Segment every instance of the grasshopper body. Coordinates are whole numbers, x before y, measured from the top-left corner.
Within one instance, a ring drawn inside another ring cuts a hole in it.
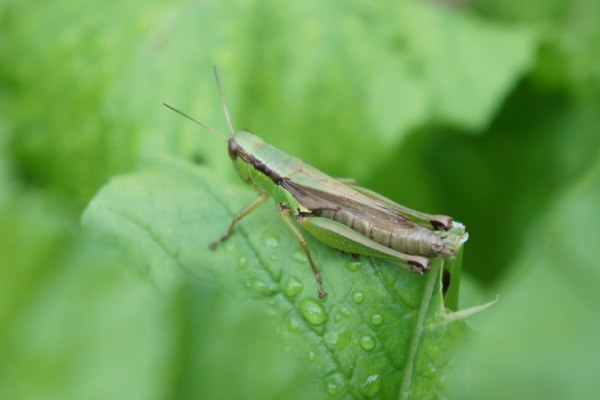
[[[452,227],[452,218],[444,216],[423,214],[404,207],[370,190],[356,186],[355,181],[335,179],[299,159],[275,148],[248,130],[234,131],[223,97],[218,77],[215,70],[216,78],[226,116],[231,132],[229,138],[172,107],[168,107],[218,134],[228,141],[228,152],[236,170],[242,179],[260,191],[260,196],[235,216],[226,234],[211,244],[211,249],[231,235],[236,223],[251,212],[269,197],[274,199],[283,220],[303,248],[316,278],[319,297],[324,297],[320,273],[313,260],[302,232],[297,227],[297,223],[326,245],[349,253],[376,257],[418,273],[429,271],[431,260],[427,257],[452,257],[456,252],[453,243],[445,232]]]

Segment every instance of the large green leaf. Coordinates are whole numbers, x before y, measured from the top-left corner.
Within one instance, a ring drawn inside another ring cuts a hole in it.
[[[0,232],[0,355],[0,398],[17,400],[110,399],[207,399],[240,398],[257,400],[289,398],[303,399],[312,397],[299,361],[285,354],[283,345],[277,341],[270,321],[264,312],[250,306],[240,308],[240,300],[224,294],[208,284],[188,281],[161,281],[152,287],[132,266],[137,264],[135,257],[125,257],[109,247],[74,237],[64,225],[64,212],[60,207],[37,196],[21,195],[18,201],[1,201],[0,212],[3,228]]]
[[[472,130],[485,126],[515,81],[527,70],[533,52],[534,39],[527,31],[489,22],[436,4],[412,1],[367,3],[355,0],[342,4],[312,0],[284,5],[274,0],[193,1],[162,3],[133,0],[98,3],[75,3],[65,0],[24,2],[11,0],[2,3],[3,24],[0,51],[6,61],[0,67],[0,80],[11,150],[20,175],[38,185],[53,188],[84,202],[113,173],[133,168],[137,160],[155,159],[166,152],[199,157],[221,170],[226,170],[216,144],[183,120],[176,127],[173,116],[161,109],[160,102],[167,102],[226,130],[211,70],[213,63],[219,67],[235,126],[254,130],[273,143],[328,171],[362,179],[372,174],[376,165],[393,156],[393,151],[413,127],[441,121]]]
[[[452,350],[467,331],[464,318],[468,313],[455,314],[443,308],[439,259],[430,273],[421,276],[388,264],[363,257],[358,262],[308,237],[308,244],[316,261],[321,268],[327,297],[323,300],[318,299],[315,280],[303,251],[282,223],[275,208],[265,205],[242,221],[231,238],[211,252],[207,245],[223,233],[234,214],[254,197],[255,193],[240,186],[227,184],[203,169],[176,162],[167,162],[155,170],[115,178],[94,197],[83,216],[83,224],[87,231],[109,238],[127,248],[157,283],[182,277],[193,282],[211,282],[232,295],[241,296],[240,308],[252,299],[268,309],[278,327],[277,331],[294,355],[309,360],[318,380],[318,391],[347,398],[406,398],[410,392],[413,399],[444,392],[444,378]]]

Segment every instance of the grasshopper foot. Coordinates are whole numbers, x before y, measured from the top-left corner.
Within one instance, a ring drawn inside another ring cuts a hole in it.
[[[218,239],[209,244],[209,248],[212,250],[214,250],[219,243],[227,239],[231,234],[231,232],[227,232],[227,233]]]
[[[350,256],[352,261],[357,261],[358,259],[358,255],[354,253],[349,252],[341,250],[338,250],[343,254],[348,254]]]

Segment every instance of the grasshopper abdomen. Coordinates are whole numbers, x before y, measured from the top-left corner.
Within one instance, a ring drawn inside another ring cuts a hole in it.
[[[355,215],[350,211],[342,209],[338,210],[323,209],[312,212],[314,215],[334,220],[343,224],[364,236],[391,249],[404,253],[412,255],[418,255],[430,257],[448,257],[455,254],[455,249],[443,243],[443,237],[436,233],[418,225],[413,225],[412,227],[396,226],[391,228],[379,226],[365,218]]]

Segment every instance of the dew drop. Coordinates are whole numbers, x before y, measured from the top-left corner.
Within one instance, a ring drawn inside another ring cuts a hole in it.
[[[339,315],[347,319],[348,318],[350,318],[353,314],[353,313],[350,308],[349,308],[345,306],[341,306],[339,310],[340,314]]]
[[[352,332],[347,330],[341,333],[336,337],[334,345],[335,345],[336,349],[341,350],[345,349],[352,339]]]
[[[362,303],[364,300],[364,295],[362,292],[358,291],[352,294],[352,298],[355,303],[358,304]]]
[[[383,321],[383,316],[380,314],[373,314],[372,316],[371,314],[370,320],[373,325],[380,325]]]
[[[241,256],[238,261],[238,265],[240,269],[245,270],[247,267],[247,258],[245,256]]]
[[[430,378],[434,378],[438,369],[437,368],[433,363],[427,363],[427,364],[421,367],[421,374],[426,377]]]
[[[297,332],[299,329],[299,325],[297,320],[293,318],[288,321],[288,329],[292,332]]]
[[[297,295],[303,290],[303,286],[301,282],[297,279],[294,277],[290,277],[284,286],[283,289],[284,294],[289,297],[293,297]]]
[[[382,384],[381,379],[379,375],[370,375],[360,387],[360,391],[365,397],[369,398],[373,398],[378,394],[381,389]]]
[[[299,248],[297,249],[291,253],[291,258],[292,260],[297,262],[303,264],[307,263],[308,259],[307,258],[306,253],[303,248]]]
[[[331,382],[327,384],[326,389],[327,393],[331,395],[337,395],[339,391],[337,385],[334,383]]]
[[[278,246],[280,242],[280,238],[278,234],[277,234],[273,231],[265,231],[262,235],[261,239],[263,244],[267,247],[270,248],[274,248]]]
[[[353,260],[351,259],[347,261],[345,265],[347,270],[354,272],[358,271],[362,265],[362,263],[358,260]]]
[[[275,318],[278,314],[276,309],[272,307],[267,307],[266,309],[266,313],[268,317],[273,318]]]
[[[316,300],[311,298],[305,298],[300,304],[300,309],[303,315],[308,322],[314,325],[320,325],[324,323],[328,320],[328,316],[322,304]]]
[[[369,350],[373,349],[375,345],[375,341],[372,336],[368,335],[365,335],[361,337],[360,342],[360,346],[365,350]]]
[[[276,261],[280,258],[279,257],[277,254],[273,253],[274,254],[270,254],[269,259],[272,261]]]
[[[263,294],[267,294],[269,290],[268,286],[263,282],[258,280],[256,280],[252,282],[252,288],[255,292]]]
[[[316,356],[314,352],[312,351],[309,352],[307,357],[310,362],[314,362],[316,360]]]

